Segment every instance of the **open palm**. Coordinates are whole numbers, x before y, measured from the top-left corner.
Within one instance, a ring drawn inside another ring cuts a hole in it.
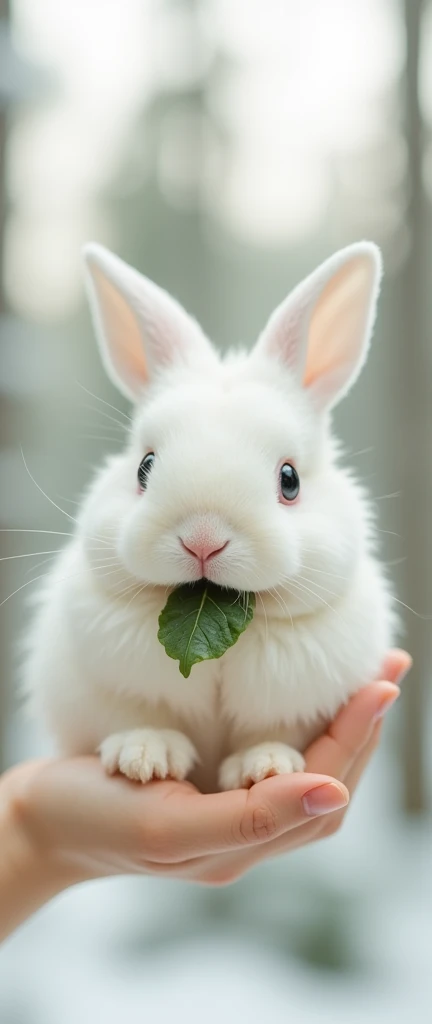
[[[29,762],[10,770],[1,780],[1,786],[9,791],[20,827],[40,858],[64,878],[64,887],[78,881],[115,874],[142,873],[162,874],[214,885],[232,882],[259,861],[331,835],[340,827],[347,805],[378,742],[380,734],[382,713],[392,704],[399,692],[396,684],[410,667],[410,658],[404,651],[390,651],[382,668],[382,679],[366,686],[341,710],[324,735],[314,742],[306,753],[306,772],[269,778],[249,789],[202,796],[191,784],[157,780],[144,786],[121,777],[106,778],[97,757]],[[321,807],[317,810],[316,791]]]

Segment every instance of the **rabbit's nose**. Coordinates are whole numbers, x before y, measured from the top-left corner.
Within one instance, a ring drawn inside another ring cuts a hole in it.
[[[205,562],[211,558],[223,552],[229,544],[229,539],[222,545],[215,547],[214,543],[210,542],[204,543],[199,541],[195,542],[192,540],[185,541],[181,538],[179,538],[183,549],[194,556],[204,565]]]

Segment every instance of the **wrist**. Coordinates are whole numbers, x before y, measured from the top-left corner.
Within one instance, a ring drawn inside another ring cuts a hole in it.
[[[62,863],[55,850],[46,849],[34,821],[31,797],[31,771],[34,765],[27,765],[9,771],[0,780],[0,941],[33,912],[75,882],[70,870]]]

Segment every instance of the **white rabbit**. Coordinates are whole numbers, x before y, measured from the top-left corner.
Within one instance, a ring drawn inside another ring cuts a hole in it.
[[[366,358],[375,315],[381,271],[380,253],[374,244],[362,241],[337,253],[300,284],[274,312],[253,350],[219,357],[195,322],[169,295],[96,243],[85,247],[86,283],[102,360],[111,379],[136,406],[123,454],[110,457],[95,479],[80,509],[74,538],[60,556],[43,589],[29,638],[24,686],[64,754],[100,753],[105,768],[145,782],[153,777],[191,778],[203,791],[247,786],[269,775],[303,770],[305,748],[354,692],[373,678],[392,639],[396,621],[390,588],[375,555],[374,522],[364,492],[349,472],[338,465],[338,447],[330,432],[330,411],[352,384]],[[257,593],[254,619],[236,644],[219,659],[197,664],[185,680],[158,640],[158,617],[172,587],[205,577],[219,585]]]

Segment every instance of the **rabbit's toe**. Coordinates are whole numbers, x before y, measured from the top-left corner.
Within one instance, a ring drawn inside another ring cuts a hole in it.
[[[283,743],[269,741],[250,748],[230,756],[222,763],[219,774],[219,782],[221,790],[230,790],[240,788],[248,788],[252,785],[268,777],[281,774],[303,771],[305,766],[304,758],[300,753]]]
[[[99,748],[102,764],[109,775],[118,771],[131,779],[145,782],[155,779],[173,778],[179,781],[184,780],[198,759],[194,746],[186,736],[175,730],[161,730],[149,728],[113,734],[103,741]]]

